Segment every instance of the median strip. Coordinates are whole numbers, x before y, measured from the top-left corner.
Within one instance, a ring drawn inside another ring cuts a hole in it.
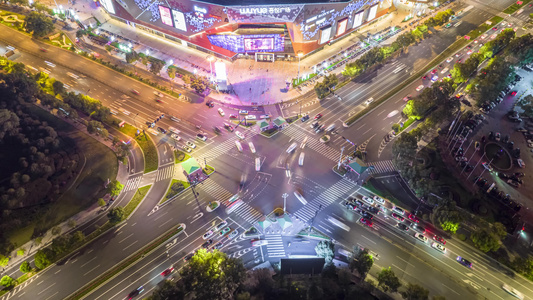
[[[111,269],[89,283],[73,294],[66,298],[69,299],[81,299],[89,294],[100,286],[108,281],[133,264],[137,261],[141,259],[146,255],[150,253],[172,237],[180,233],[184,230],[184,225],[180,224],[179,226],[169,231],[151,243],[135,253],[131,255],[120,263]]]

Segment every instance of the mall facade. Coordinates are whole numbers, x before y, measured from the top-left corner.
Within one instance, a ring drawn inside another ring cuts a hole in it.
[[[321,50],[324,46],[340,39],[387,14],[392,7],[392,0],[338,0],[334,1],[318,0],[208,0],[201,1],[187,0],[99,0],[101,4],[112,17],[135,27],[224,59],[233,60],[240,58],[253,58],[259,61],[288,60]]]

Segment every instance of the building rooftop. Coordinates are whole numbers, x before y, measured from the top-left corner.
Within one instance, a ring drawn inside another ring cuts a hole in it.
[[[219,5],[228,6],[238,6],[242,5],[257,6],[269,5],[290,4],[314,4],[319,3],[342,2],[348,2],[352,0],[258,0],[201,0],[203,2]]]

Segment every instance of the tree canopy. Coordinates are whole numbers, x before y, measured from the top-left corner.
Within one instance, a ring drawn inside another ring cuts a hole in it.
[[[363,280],[367,277],[366,276],[370,270],[374,262],[373,258],[372,257],[368,252],[367,250],[363,250],[358,253],[358,255],[351,260],[349,266],[351,271],[356,270],[357,270]]]
[[[25,19],[25,28],[28,32],[32,32],[34,37],[42,37],[50,33],[54,30],[54,26],[52,20],[48,17],[36,11],[32,11]]]
[[[123,207],[119,206],[118,206],[114,208],[110,209],[107,215],[109,219],[109,222],[113,223],[111,224],[116,224],[122,221],[125,217],[125,212]]]
[[[407,300],[425,300],[429,299],[429,291],[423,287],[417,284],[410,283],[406,286],[406,290],[401,292],[402,297]]]
[[[383,268],[378,274],[378,285],[386,292],[390,291],[391,292],[396,292],[401,285],[399,279],[395,274],[390,267],[388,268]]]
[[[318,257],[322,257],[326,259],[325,260],[326,264],[330,264],[333,259],[334,255],[334,248],[335,246],[331,241],[327,240],[321,240],[317,245],[315,248]]]

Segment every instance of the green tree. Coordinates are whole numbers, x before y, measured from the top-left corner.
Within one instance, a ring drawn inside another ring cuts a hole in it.
[[[192,80],[190,76],[189,75],[185,75],[182,77],[182,81],[183,80],[185,84],[191,84]]]
[[[390,291],[391,292],[396,292],[401,285],[401,284],[398,278],[389,266],[388,270],[387,268],[383,268],[378,274],[378,286],[379,286],[386,292]]]
[[[28,32],[32,32],[34,37],[42,37],[50,33],[54,30],[54,26],[52,20],[48,17],[38,12],[33,11],[25,18],[25,28]]]
[[[85,30],[81,29],[80,29],[76,31],[76,37],[79,39],[83,37],[83,36],[87,34],[87,32]],[[127,54],[126,55],[127,57]]]
[[[458,210],[456,206],[455,202],[447,202],[440,205],[433,209],[432,213],[430,215],[430,219],[432,223],[439,226],[444,230],[453,234],[458,230],[460,223],[464,220],[461,214]]]
[[[22,273],[27,273],[31,272],[32,269],[30,263],[28,261],[24,261],[20,266],[20,268],[19,268]]]
[[[425,300],[429,299],[429,291],[418,284],[408,283],[406,290],[401,292],[401,294],[404,299],[411,300]]]
[[[323,99],[330,93],[330,89],[327,85],[322,82],[315,83],[314,90],[317,96],[317,98],[322,99]]]
[[[217,250],[208,253],[205,249],[199,249],[196,253],[190,260],[187,268],[182,268],[180,273],[183,282],[189,291],[194,292],[197,299],[227,299],[232,297],[239,286],[241,286],[246,276],[246,270],[241,260],[234,258],[228,258],[226,254]]]
[[[473,233],[470,238],[476,247],[480,250],[486,253],[490,251],[496,251],[501,247],[501,243],[498,237],[484,228],[480,228]]]
[[[107,187],[107,192],[111,194],[110,195],[114,197],[119,195],[122,190],[124,187],[124,185],[119,182],[120,181],[114,180],[110,182]]]
[[[409,132],[405,132],[397,138],[393,144],[392,151],[393,155],[393,159],[398,169],[401,173],[407,172],[412,167],[415,162],[416,151],[418,146],[418,139],[413,133]]]
[[[151,63],[150,67],[150,71],[155,75],[159,75],[159,74],[161,70],[164,66],[165,64],[163,61],[159,60],[152,60]]]
[[[495,222],[493,225],[493,230],[495,235],[502,239],[506,238],[508,234],[507,229],[501,222]]]
[[[5,267],[8,265],[9,261],[9,257],[3,256],[5,255],[0,254],[0,267],[6,268]]]
[[[61,94],[65,93],[66,90],[63,83],[60,81],[57,80],[53,82],[52,86],[55,94]]]
[[[392,126],[392,130],[396,133],[398,133],[400,130],[400,124],[396,123],[395,122]]]
[[[97,203],[98,203],[99,206],[102,207],[106,205],[106,203],[104,199],[103,198],[99,198]]]
[[[0,280],[0,285],[2,285],[6,288],[10,288],[11,286],[15,285],[16,281],[11,277],[7,275],[4,275]]]
[[[318,257],[321,257],[325,258],[326,265],[332,262],[334,255],[334,248],[335,246],[331,241],[327,240],[321,240],[317,245],[315,248]]]
[[[523,114],[530,118],[533,118],[533,96],[529,94],[527,96],[523,97],[518,101],[518,105],[524,110],[524,113]]]
[[[22,6],[27,6],[29,5],[29,1],[27,0],[10,0],[9,2],[12,4],[14,4]]]
[[[174,79],[176,76],[176,68],[172,67],[169,66],[167,69],[168,76],[172,79]]]
[[[93,120],[92,120],[88,122],[87,131],[91,134],[98,134],[99,131],[103,128],[103,124],[101,122]]]
[[[140,56],[139,55],[136,51],[132,50],[132,51],[128,53],[127,52],[125,56],[126,60],[127,63],[131,64],[139,60]]]
[[[185,295],[184,287],[181,283],[181,281],[175,282],[164,280],[162,284],[157,287],[149,298],[151,300],[165,300],[169,299],[176,300],[180,300],[184,299]]]
[[[125,217],[125,212],[123,207],[120,206],[110,209],[107,215],[110,223],[115,224],[116,224],[122,221]]]
[[[197,93],[201,94],[205,91],[206,87],[202,80],[198,78],[196,78],[191,82],[191,86]]]
[[[45,248],[38,250],[34,257],[34,261],[35,265],[38,269],[44,269],[51,264],[54,254],[49,248]]]
[[[352,272],[354,271],[352,270],[357,270],[360,275],[363,281],[366,277],[372,266],[374,261],[372,257],[368,252],[367,250],[363,250],[365,251],[360,251],[358,255],[354,259],[350,261],[349,267]]]

